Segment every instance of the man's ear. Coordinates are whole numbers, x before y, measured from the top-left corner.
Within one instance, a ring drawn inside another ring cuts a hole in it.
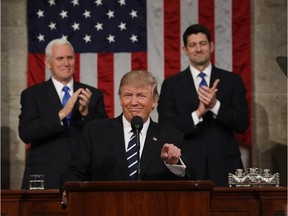
[[[211,41],[210,44],[211,53],[215,52],[214,51],[215,46],[213,41]]]
[[[154,100],[153,104],[152,105],[152,109],[154,110],[158,103],[158,100]]]
[[[48,58],[46,56],[44,60],[44,61],[46,68],[51,69],[50,62]]]
[[[119,97],[120,106],[122,106],[122,102],[120,94]]]
[[[185,55],[188,56],[188,54],[187,50],[185,46],[183,46],[182,49]]]

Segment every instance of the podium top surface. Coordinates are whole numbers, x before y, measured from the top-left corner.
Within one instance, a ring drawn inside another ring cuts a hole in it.
[[[134,191],[138,190],[139,191],[144,190],[146,191],[157,190],[212,190],[215,184],[211,181],[204,181],[81,181],[76,181],[66,182],[64,185],[64,189],[67,191],[77,191],[81,190],[98,191],[108,190],[109,191]]]

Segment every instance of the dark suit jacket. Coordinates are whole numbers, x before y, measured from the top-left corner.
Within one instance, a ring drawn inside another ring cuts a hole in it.
[[[92,94],[89,104],[89,115],[83,119],[78,110],[79,105],[76,101],[72,114],[71,124],[69,128],[65,120],[62,125],[57,114],[62,108],[61,102],[51,79],[47,81],[24,90],[21,95],[21,113],[19,116],[19,134],[24,143],[31,144],[29,152],[27,156],[26,165],[22,185],[22,189],[26,189],[29,188],[29,174],[45,174],[45,189],[59,188],[59,178],[61,174],[66,166],[72,150],[74,141],[78,138],[80,132],[85,122],[96,119],[103,118],[107,118],[107,116],[104,105],[103,95],[101,91],[92,87],[78,82],[74,82],[74,91],[80,88],[89,88]]]
[[[185,70],[165,80],[162,85],[160,97],[158,105],[159,123],[165,124],[176,128],[185,133],[185,143],[183,146],[189,156],[197,175],[197,179],[208,179],[213,180],[216,186],[225,186],[229,183],[227,177],[229,172],[234,173],[237,168],[243,168],[238,145],[234,137],[234,132],[241,133],[245,131],[248,127],[248,107],[246,99],[246,91],[242,80],[239,75],[219,69],[213,66],[211,75],[210,88],[216,79],[220,79],[218,86],[217,98],[221,103],[218,115],[214,118],[212,112],[208,111],[205,115],[202,122],[195,127],[191,114],[194,111],[198,108],[199,102],[192,75],[189,67]]]
[[[121,181],[130,180],[126,153],[123,129],[122,116],[122,115],[114,119],[106,119],[88,123],[83,131],[83,135],[72,157],[68,168],[62,176],[60,189],[63,189],[63,184],[68,181]],[[195,176],[190,161],[189,163],[185,157],[183,151],[181,157],[187,167],[186,170],[186,176],[181,178],[173,174],[166,166],[160,156],[161,149],[164,143],[172,143],[180,147],[183,140],[183,135],[181,132],[174,129],[159,125],[151,120],[147,133],[143,151],[140,161],[140,166],[141,180],[156,180],[191,179]]]

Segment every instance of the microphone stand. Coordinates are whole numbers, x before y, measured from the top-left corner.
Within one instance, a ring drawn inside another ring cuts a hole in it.
[[[141,173],[140,170],[140,166],[141,168],[140,163],[140,138],[139,134],[141,131],[143,127],[143,119],[139,116],[134,116],[131,121],[131,126],[133,131],[134,130],[136,134],[136,145],[138,149],[138,160],[137,175],[137,179],[140,180]]]
[[[138,162],[137,175],[137,179],[140,180],[140,137],[139,128],[135,127],[136,131],[136,144],[138,152]]]

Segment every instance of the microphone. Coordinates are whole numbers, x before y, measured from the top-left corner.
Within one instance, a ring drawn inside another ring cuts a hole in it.
[[[131,126],[133,131],[137,132],[137,129],[139,133],[142,129],[143,127],[143,119],[139,116],[134,116],[131,121]]]
[[[143,119],[139,116],[134,116],[131,121],[131,126],[134,133],[135,131],[136,137],[136,145],[138,149],[138,169],[137,174],[138,172],[137,176],[138,174],[138,180],[140,180],[140,138],[139,134],[143,127]]]

